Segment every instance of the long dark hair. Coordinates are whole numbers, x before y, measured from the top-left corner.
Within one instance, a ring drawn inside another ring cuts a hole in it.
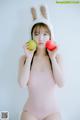
[[[31,33],[32,41],[33,39],[33,30],[39,26],[41,29],[41,27],[46,28],[47,28],[50,35],[51,37],[51,33],[50,30],[49,30],[47,25],[43,23],[39,23],[35,24],[32,28]],[[47,50],[46,48],[46,52],[49,58],[50,63],[52,72],[53,72],[51,59],[50,58]],[[37,49],[34,53],[31,63],[30,70],[31,70],[32,65],[34,57],[37,51]]]

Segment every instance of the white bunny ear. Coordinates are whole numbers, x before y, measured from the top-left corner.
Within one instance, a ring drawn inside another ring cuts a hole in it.
[[[48,19],[47,7],[46,9],[46,7],[42,5],[41,7],[40,5],[40,10],[42,15],[44,18]]]
[[[31,8],[31,12],[33,20],[37,19],[36,9],[33,7]]]

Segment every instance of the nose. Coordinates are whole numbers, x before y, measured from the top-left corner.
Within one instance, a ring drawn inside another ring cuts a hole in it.
[[[44,40],[44,39],[43,35],[40,35],[39,40],[39,42],[43,42]]]

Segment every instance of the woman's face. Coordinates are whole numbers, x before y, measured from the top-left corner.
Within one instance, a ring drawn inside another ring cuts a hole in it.
[[[40,48],[40,46],[46,47],[45,46],[46,41],[50,39],[50,36],[48,31],[47,28],[45,28],[41,27],[41,28],[38,29],[38,27],[36,31],[35,29],[33,32],[33,40],[35,40]]]

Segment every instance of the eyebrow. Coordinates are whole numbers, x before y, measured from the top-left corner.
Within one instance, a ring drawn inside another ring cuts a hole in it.
[[[49,31],[44,31],[47,33],[49,33]]]
[[[33,33],[39,33],[41,31],[36,31]],[[44,31],[47,33],[49,33],[49,31]]]

